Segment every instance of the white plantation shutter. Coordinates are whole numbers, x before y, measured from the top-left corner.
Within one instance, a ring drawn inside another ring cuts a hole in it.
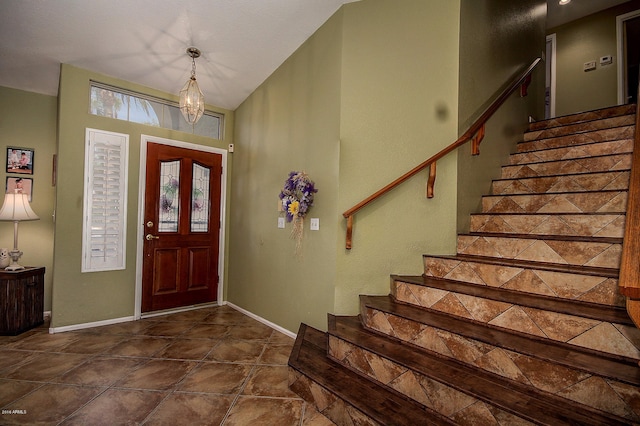
[[[124,269],[125,265],[127,193],[128,135],[87,128],[86,133],[85,159],[82,266],[82,272],[102,271]]]

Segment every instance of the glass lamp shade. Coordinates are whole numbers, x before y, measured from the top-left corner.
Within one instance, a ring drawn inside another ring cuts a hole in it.
[[[179,107],[182,114],[186,121],[191,124],[195,124],[200,119],[203,114],[205,106],[205,101],[204,96],[197,83],[195,76],[192,76],[185,84],[179,95]]]

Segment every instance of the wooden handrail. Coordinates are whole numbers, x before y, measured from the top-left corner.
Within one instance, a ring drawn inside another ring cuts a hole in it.
[[[537,65],[541,62],[541,58],[536,58],[526,69],[515,77],[512,81],[495,99],[476,121],[470,126],[468,130],[453,143],[382,188],[344,212],[343,215],[347,220],[347,229],[346,248],[351,249],[352,245],[353,223],[353,217],[360,209],[401,184],[429,166],[430,170],[427,191],[427,198],[433,197],[433,184],[435,180],[435,164],[440,159],[461,146],[472,141],[472,153],[476,156],[479,152],[479,146],[484,134],[485,124],[498,109],[509,97],[514,91],[520,87],[522,96],[526,96],[526,88],[531,80],[530,75]]]
[[[626,214],[624,235],[619,278],[619,287],[621,294],[627,297],[627,311],[636,325],[640,328],[640,211],[640,108],[636,107],[635,133]],[[638,92],[640,97],[640,86]]]

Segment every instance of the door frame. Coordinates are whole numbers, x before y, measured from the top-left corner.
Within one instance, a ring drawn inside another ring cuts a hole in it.
[[[556,33],[554,33],[546,36],[545,53],[545,92],[546,90],[547,83],[549,83],[549,109],[548,111],[549,115],[547,118],[547,111],[545,107],[545,119],[554,118],[556,117],[556,63],[557,57],[556,48],[557,44],[556,37]],[[547,43],[550,44],[551,49],[547,52]]]
[[[218,270],[219,278],[216,303],[219,305],[223,304],[223,295],[225,271],[224,267],[226,216],[227,161],[227,150],[223,149],[176,140],[168,139],[145,134],[141,135],[140,154],[137,233],[136,260],[135,305],[135,320],[143,318],[141,310],[142,292],[143,251],[145,230],[144,225],[144,202],[146,194],[146,177],[147,143],[155,143],[222,155],[222,170],[220,200],[220,224]],[[185,309],[179,308],[176,311]],[[149,316],[154,316],[153,312]]]
[[[618,57],[616,62],[618,74],[617,75],[618,97],[617,95],[618,105],[622,105],[627,103],[626,94],[626,59],[624,47],[624,25],[625,21],[640,17],[640,10],[636,10],[625,14],[616,16],[617,52]]]

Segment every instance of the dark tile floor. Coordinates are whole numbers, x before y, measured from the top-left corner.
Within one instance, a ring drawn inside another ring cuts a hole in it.
[[[293,345],[291,338],[227,306],[194,310],[125,323],[51,335],[46,325],[14,337],[0,336],[0,424],[57,425],[272,425],[329,425],[334,424],[288,389],[287,361]]]

